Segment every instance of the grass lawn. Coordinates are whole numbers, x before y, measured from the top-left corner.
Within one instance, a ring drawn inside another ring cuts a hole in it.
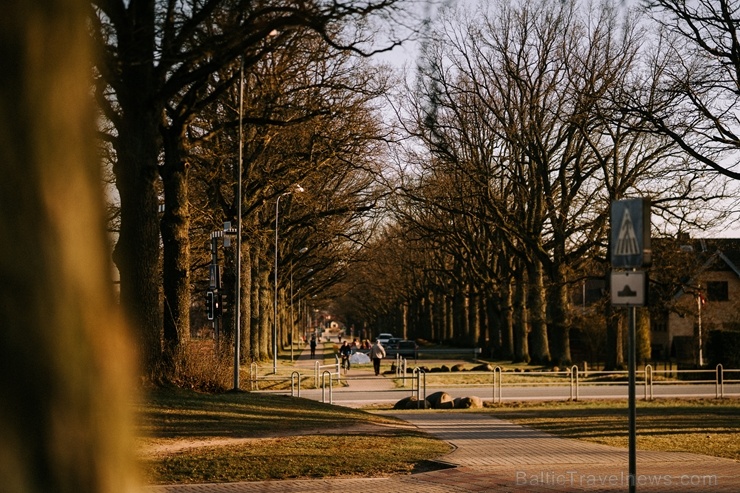
[[[690,452],[740,460],[740,399],[704,399],[688,400],[661,399],[652,401],[637,401],[636,410],[637,449],[642,450]],[[596,400],[581,402],[509,403],[495,405],[492,411],[495,416],[557,435],[628,448],[628,405],[626,401]]]
[[[339,476],[368,476],[410,472],[428,467],[427,461],[451,451],[447,444],[415,430],[400,420],[305,399],[250,393],[207,394],[177,389],[160,389],[149,393],[139,409],[140,454],[142,469],[148,482],[154,484],[192,483]]]

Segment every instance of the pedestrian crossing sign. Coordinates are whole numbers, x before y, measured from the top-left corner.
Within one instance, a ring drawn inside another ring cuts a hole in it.
[[[611,263],[613,268],[622,268],[626,269],[646,267],[650,265],[651,261],[650,228],[650,199],[630,199],[611,202],[611,233],[610,237]]]

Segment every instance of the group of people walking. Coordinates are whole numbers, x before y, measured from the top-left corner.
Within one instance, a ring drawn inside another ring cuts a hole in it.
[[[345,340],[339,348],[339,354],[341,359],[342,367],[346,370],[350,370],[350,356],[361,347],[356,338],[351,344]],[[382,359],[386,357],[386,351],[378,339],[370,348],[369,356],[373,364],[374,371],[376,376],[380,376],[380,367]],[[310,343],[311,359],[315,358],[315,352],[317,344],[316,336],[311,338]],[[369,345],[368,341],[365,342]]]

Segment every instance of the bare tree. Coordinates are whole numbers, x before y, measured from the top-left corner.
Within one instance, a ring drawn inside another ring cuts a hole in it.
[[[247,70],[282,43],[294,36],[293,28],[308,28],[316,32],[332,47],[363,53],[372,50],[371,37],[378,25],[371,22],[376,15],[392,19],[400,10],[400,0],[379,0],[375,2],[302,2],[221,0],[197,5],[149,0],[94,0],[93,32],[105,56],[98,66],[97,96],[105,117],[113,123],[116,132],[109,137],[116,152],[115,173],[121,208],[121,226],[114,254],[121,276],[121,300],[130,310],[146,372],[151,375],[171,348],[162,354],[160,340],[171,346],[189,332],[190,282],[188,180],[189,166],[185,135],[195,116],[211,101],[235,83],[237,72],[214,85],[214,75],[225,66],[241,59]],[[160,198],[160,183],[164,193],[165,211],[161,221],[164,275],[165,319],[162,325],[158,286],[159,240],[157,209]],[[395,36],[384,48],[389,49],[401,41]]]
[[[421,95],[410,110],[414,122],[406,127],[429,153],[416,159],[411,169],[420,176],[412,188],[419,201],[445,215],[446,239],[450,238],[469,272],[483,272],[470,265],[493,265],[480,247],[487,241],[519,256],[517,267],[509,260],[509,269],[527,289],[526,305],[519,286],[515,300],[525,308],[532,361],[566,363],[570,362],[570,293],[572,284],[579,281],[584,259],[604,258],[609,203],[613,200],[642,194],[651,195],[666,224],[699,223],[704,201],[723,197],[722,183],[715,189],[713,180],[693,180],[683,152],[670,140],[655,134],[644,117],[623,111],[626,87],[632,87],[641,72],[643,32],[631,13],[607,4],[590,10],[571,2],[529,2],[501,5],[484,12],[453,11],[435,29],[435,42],[428,43]],[[469,235],[473,224],[486,238]],[[520,348],[526,331],[518,330]]]
[[[365,59],[331,49],[312,31],[304,30],[301,35],[276,49],[253,67],[245,79],[243,128],[245,132],[243,174],[243,240],[253,265],[259,267],[243,287],[242,320],[254,319],[241,338],[244,356],[262,360],[272,354],[271,310],[262,309],[272,303],[275,288],[273,280],[261,289],[262,280],[267,281],[274,261],[275,215],[278,197],[283,197],[279,208],[278,323],[278,346],[287,343],[288,310],[290,274],[296,271],[295,292],[306,285],[305,278],[299,274],[311,268],[312,290],[317,292],[336,283],[358,249],[364,245],[372,231],[374,209],[383,195],[376,178],[382,174],[384,130],[381,125],[376,101],[388,88],[383,69],[370,65]],[[192,181],[196,183],[194,224],[202,225],[201,236],[211,230],[220,228],[223,220],[237,221],[237,203],[235,187],[238,139],[235,116],[239,103],[238,91],[229,91],[198,117],[199,138],[192,142],[196,164]],[[284,195],[300,184],[304,191],[298,194]],[[201,267],[208,263],[207,256],[201,255]],[[230,330],[233,318],[224,321]],[[267,299],[252,296],[261,292]],[[294,259],[301,267],[292,269]],[[230,305],[234,294],[228,289]]]
[[[739,121],[735,109],[740,101],[740,36],[737,31],[740,20],[739,6],[731,0],[701,1],[659,0],[645,0],[642,5],[660,27],[658,45],[659,53],[652,62],[658,81],[655,97],[634,101],[630,107],[649,119],[656,131],[671,138],[692,158],[710,169],[736,180],[740,178],[734,156],[740,148]]]

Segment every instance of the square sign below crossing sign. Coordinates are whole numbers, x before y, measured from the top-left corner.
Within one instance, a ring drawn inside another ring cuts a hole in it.
[[[611,297],[612,305],[635,306],[645,306],[647,299],[647,277],[645,271],[613,271],[611,274]]]

